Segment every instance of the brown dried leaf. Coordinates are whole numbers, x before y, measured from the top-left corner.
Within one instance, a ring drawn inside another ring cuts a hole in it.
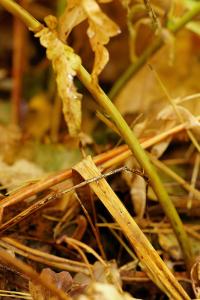
[[[95,0],[82,0],[84,1],[71,0],[67,6],[65,11],[60,20],[60,28],[61,38],[67,37],[73,28],[74,27],[86,19],[88,19],[89,26],[87,32],[88,37],[89,37],[92,49],[95,53],[95,59],[92,74],[93,80],[96,81],[98,76],[101,72],[107,63],[109,59],[109,55],[107,50],[104,46],[109,42],[110,38],[120,33],[120,30],[117,24],[114,23],[107,15],[103,13],[101,9]],[[102,2],[108,2],[107,0]]]
[[[66,45],[58,38],[58,34],[55,29],[57,22],[56,18],[52,16],[49,16],[45,18],[48,28],[44,28],[36,34],[36,37],[39,37],[41,43],[47,50],[47,56],[49,60],[51,60],[53,68],[56,74],[56,79],[59,96],[61,97],[63,104],[63,111],[66,123],[67,123],[70,135],[72,136],[76,136],[80,130],[81,122],[81,95],[77,91],[73,81],[77,70],[81,64],[80,58],[75,54],[71,48]]]
[[[184,122],[188,122],[188,129],[192,129],[197,136],[198,139],[200,136],[200,123],[190,111],[184,107],[179,105],[176,105],[176,108],[182,117],[184,121]],[[172,106],[167,106],[162,110],[160,111],[156,119],[173,121],[176,123],[180,123],[180,122],[177,117],[177,115]]]
[[[72,278],[70,274],[68,272],[64,271],[59,273],[55,273],[55,272],[48,268],[44,269],[43,269],[40,275],[40,276],[48,282],[54,285],[59,289],[62,289],[66,294],[71,287],[72,285]],[[58,300],[61,298],[58,298],[50,293],[51,292],[44,287],[31,281],[29,283],[29,289],[33,300]]]

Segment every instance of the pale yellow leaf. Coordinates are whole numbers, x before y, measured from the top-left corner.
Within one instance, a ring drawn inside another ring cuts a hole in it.
[[[109,55],[107,49],[103,46],[108,43],[110,38],[116,35],[120,32],[119,27],[108,17],[103,13],[98,5],[95,0],[83,0],[83,8],[87,15],[89,23],[89,27],[87,31],[88,36],[90,40],[91,46],[95,54],[95,58],[92,75],[94,80],[96,81],[98,76],[101,72],[107,63],[109,59]]]
[[[85,13],[79,0],[75,0],[73,1],[68,1],[66,8],[63,13],[59,19],[59,37],[60,37],[62,41],[66,41],[66,40],[72,29],[87,18],[86,13]]]
[[[56,74],[56,78],[58,93],[62,100],[63,104],[63,111],[66,123],[67,123],[70,135],[72,136],[76,136],[80,130],[81,122],[81,96],[78,92],[74,84],[74,78],[78,69],[81,64],[80,58],[74,53],[72,49],[63,43],[58,37],[58,35],[54,28],[56,27],[57,22],[56,18],[52,16],[48,16],[45,20],[49,28],[44,28],[36,34],[36,37],[39,37],[41,43],[47,50],[47,57],[52,63],[53,68]]]
[[[109,55],[107,50],[104,46],[109,42],[110,38],[120,33],[120,30],[117,24],[110,19],[101,9],[97,2],[94,0],[84,0],[80,1],[72,0],[67,2],[68,3],[64,12],[59,21],[60,35],[62,40],[67,38],[72,29],[87,18],[89,26],[87,30],[87,34],[89,38],[92,49],[95,54],[94,64],[92,73],[92,77],[95,82],[97,82],[98,75],[99,75],[107,63],[109,59]],[[104,0],[103,3],[111,1]]]

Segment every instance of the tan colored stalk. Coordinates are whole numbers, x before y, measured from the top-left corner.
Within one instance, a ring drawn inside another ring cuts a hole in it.
[[[171,299],[177,300],[190,299],[189,297],[177,281],[170,271],[136,223],[125,207],[109,185],[103,177],[102,179],[97,182],[90,183],[90,186],[93,191],[98,197],[119,225],[121,229],[130,242],[145,269],[145,270],[154,283],[163,290],[166,294]],[[88,157],[74,167],[74,170],[80,174],[85,180],[89,180],[94,177],[98,177],[102,174],[100,172],[90,157]]]

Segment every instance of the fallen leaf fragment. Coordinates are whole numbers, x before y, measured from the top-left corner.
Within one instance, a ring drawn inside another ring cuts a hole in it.
[[[48,282],[54,285],[59,289],[62,289],[66,294],[71,287],[72,285],[72,278],[70,274],[68,272],[64,271],[59,273],[55,273],[55,272],[48,268],[44,269],[43,269],[40,275],[40,277],[44,279]],[[29,289],[33,300],[57,300],[61,299],[51,294],[50,290],[47,290],[45,287],[35,283],[36,282],[29,281]]]

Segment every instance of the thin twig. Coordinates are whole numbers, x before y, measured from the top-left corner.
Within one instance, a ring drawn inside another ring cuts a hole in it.
[[[1,234],[7,230],[11,228],[25,219],[34,213],[40,210],[46,206],[48,204],[56,200],[61,197],[65,194],[87,185],[90,183],[94,182],[107,177],[118,173],[122,171],[128,171],[143,177],[147,182],[149,180],[148,179],[141,170],[132,170],[128,168],[125,166],[126,167],[122,167],[101,175],[101,176],[89,179],[78,184],[68,188],[59,192],[55,191],[51,192],[50,195],[49,195],[38,201],[31,206],[24,210],[16,216],[4,223],[0,226],[0,232]]]
[[[64,258],[53,255],[36,249],[31,248],[10,237],[1,237],[0,242],[0,246],[22,256],[32,260],[54,268],[71,272],[78,272],[86,274],[88,274],[88,271],[85,264],[81,262],[79,262]]]

